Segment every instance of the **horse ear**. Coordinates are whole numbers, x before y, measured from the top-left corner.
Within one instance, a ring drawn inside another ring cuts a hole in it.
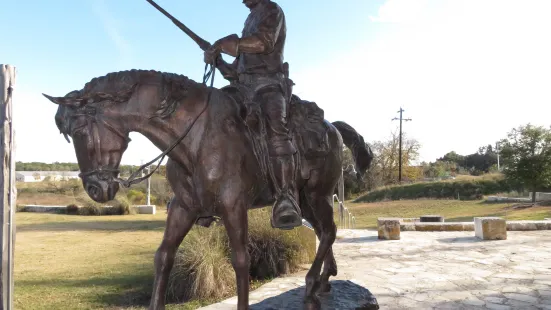
[[[70,97],[53,97],[43,93],[43,97],[44,96],[52,102],[59,105],[62,105],[70,107],[77,107],[77,108],[81,106],[83,101],[84,100]]]

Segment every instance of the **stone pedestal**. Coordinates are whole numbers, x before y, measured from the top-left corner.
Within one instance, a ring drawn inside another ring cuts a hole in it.
[[[382,240],[400,240],[400,218],[378,218],[378,238]]]
[[[507,240],[507,228],[506,221],[499,217],[474,217],[475,227],[475,236],[480,239],[485,240]]]
[[[156,214],[156,206],[154,205],[137,205],[133,207],[136,209],[136,210],[138,214]]]
[[[424,215],[420,217],[420,222],[444,222],[444,217],[443,217],[439,215]]]

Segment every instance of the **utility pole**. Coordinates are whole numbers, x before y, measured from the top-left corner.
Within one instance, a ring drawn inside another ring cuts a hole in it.
[[[146,205],[150,206],[150,180],[151,176],[149,177],[148,177],[146,181],[147,181],[146,201]],[[148,166],[147,169],[147,173],[149,173],[151,168],[151,166]],[[141,176],[142,177],[144,177],[144,170],[146,169],[142,169]],[[141,160],[141,166],[143,166],[143,160]]]
[[[394,118],[391,120],[398,120],[400,121],[399,130],[399,182],[401,185],[402,179],[402,121],[411,121],[410,117],[407,119],[403,119],[403,113],[405,110],[404,111],[401,107],[398,112],[400,116],[399,118]]]
[[[148,206],[151,205],[150,195],[151,177],[150,175],[147,179],[147,204]],[[152,166],[148,166],[148,170],[147,172],[149,175],[151,167]]]
[[[497,167],[499,173],[500,171],[500,161],[499,156],[500,152],[499,147],[499,142],[496,142],[496,146],[497,162]]]

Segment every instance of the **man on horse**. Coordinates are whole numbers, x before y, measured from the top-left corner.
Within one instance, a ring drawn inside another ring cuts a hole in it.
[[[244,4],[250,9],[250,13],[246,20],[241,39],[235,33],[216,41],[205,53],[205,63],[213,64],[216,60],[216,66],[227,80],[248,90],[250,100],[259,106],[266,124],[268,151],[270,160],[275,176],[276,201],[273,208],[272,227],[283,229],[291,229],[302,224],[300,209],[297,202],[299,198],[295,182],[295,164],[293,155],[297,150],[291,140],[287,123],[287,113],[288,105],[291,95],[291,88],[287,78],[287,63],[283,62],[283,55],[286,36],[286,24],[284,14],[280,6],[270,0],[243,0]],[[235,61],[231,64],[226,63],[220,56],[220,52],[236,57]]]

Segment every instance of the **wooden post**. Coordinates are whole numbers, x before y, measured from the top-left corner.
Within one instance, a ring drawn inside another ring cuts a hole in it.
[[[0,179],[0,188],[2,200],[2,212],[0,212],[0,219],[2,228],[0,232],[1,247],[0,256],[1,265],[0,276],[0,310],[9,310],[13,309],[13,288],[14,284],[13,275],[14,241],[15,229],[15,202],[16,198],[15,175],[15,161],[13,157],[14,151],[14,136],[12,112],[12,94],[15,83],[15,69],[13,66],[0,64],[0,103],[2,106],[0,109],[0,139],[2,147],[0,150],[1,168]]]
[[[341,174],[338,183],[338,189],[339,209],[339,223],[342,227],[343,229],[345,228],[344,221],[344,181],[343,172],[341,168]]]

